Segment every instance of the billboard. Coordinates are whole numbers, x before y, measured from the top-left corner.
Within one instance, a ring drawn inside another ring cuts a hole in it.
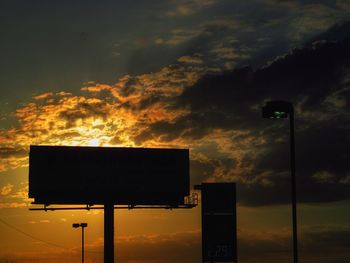
[[[29,157],[29,197],[34,199],[34,203],[41,204],[102,204],[109,203],[127,205],[176,205],[183,204],[185,196],[189,195],[189,149],[126,148],[116,147],[81,147],[59,146],[31,146]]]
[[[203,262],[209,261],[210,262],[237,262],[237,243],[236,210],[235,183],[204,183],[200,186],[202,199],[202,254]]]

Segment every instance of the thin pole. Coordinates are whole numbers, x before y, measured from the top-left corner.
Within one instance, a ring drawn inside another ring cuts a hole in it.
[[[84,263],[84,228],[82,225],[82,263]]]
[[[298,249],[297,228],[297,217],[296,196],[296,186],[295,165],[295,147],[294,126],[294,111],[292,107],[290,114],[290,155],[291,161],[290,159],[291,171],[291,183],[292,205],[292,212],[293,234],[293,253],[294,263],[298,263]]]
[[[104,205],[104,263],[114,263],[114,207],[113,203],[109,203]]]

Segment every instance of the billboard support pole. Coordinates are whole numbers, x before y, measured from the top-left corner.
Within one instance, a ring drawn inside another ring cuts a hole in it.
[[[114,204],[112,203],[106,203],[104,206],[104,263],[114,263]]]

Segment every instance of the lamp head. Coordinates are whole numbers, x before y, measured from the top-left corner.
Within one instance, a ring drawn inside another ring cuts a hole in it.
[[[78,223],[73,223],[72,226],[73,228],[77,228],[81,225]]]
[[[262,107],[262,117],[264,118],[277,119],[288,118],[289,115],[293,113],[293,107],[291,103],[286,101],[268,101],[264,107]]]

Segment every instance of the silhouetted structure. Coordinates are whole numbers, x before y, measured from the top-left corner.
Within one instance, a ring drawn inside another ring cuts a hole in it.
[[[73,223],[72,226],[73,228],[77,228],[81,227],[82,229],[82,263],[84,263],[84,228],[88,226],[88,224],[86,223]]]
[[[288,118],[289,115],[290,123],[290,158],[291,180],[291,188],[292,210],[292,215],[293,237],[293,262],[298,263],[298,248],[297,225],[297,212],[296,187],[295,164],[295,146],[294,123],[294,110],[293,106],[291,102],[283,101],[268,101],[262,109],[262,114],[263,118],[275,119]]]
[[[91,204],[104,204],[104,263],[114,263],[114,205],[126,205],[130,208],[141,205],[157,206],[163,208],[191,208],[196,205],[185,205],[185,197],[189,195],[189,149],[124,148],[116,147],[79,147],[57,146],[31,146],[29,157],[29,197],[34,199],[34,204],[43,204],[46,211],[46,206],[52,204],[86,204],[88,210]]]
[[[185,196],[189,196],[189,151],[185,149],[172,149],[101,147],[39,146],[30,146],[29,165],[29,197],[34,199],[34,203],[41,204],[107,204],[105,203],[132,205],[174,205],[183,204]]]
[[[202,216],[202,262],[237,262],[237,235],[236,212],[236,196],[235,183],[203,183],[203,184],[195,186],[195,189],[201,190]]]

